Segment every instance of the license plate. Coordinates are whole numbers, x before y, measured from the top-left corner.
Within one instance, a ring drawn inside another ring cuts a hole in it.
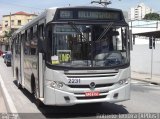
[[[88,97],[99,96],[99,92],[97,91],[95,92],[85,92],[85,96]]]

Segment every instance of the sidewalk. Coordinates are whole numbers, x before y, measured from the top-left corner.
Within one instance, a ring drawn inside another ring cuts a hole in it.
[[[151,78],[151,74],[143,73],[142,73],[131,71],[131,79],[140,80],[138,81],[143,81],[154,84],[159,85],[160,85],[160,75],[152,75],[152,80]]]
[[[2,112],[7,113],[17,113],[17,111],[11,97],[10,96],[8,92],[6,87],[5,86],[5,85],[1,76],[1,73],[0,76],[0,109],[2,109]]]
[[[7,109],[4,101],[4,99],[0,88],[0,113],[7,113]]]

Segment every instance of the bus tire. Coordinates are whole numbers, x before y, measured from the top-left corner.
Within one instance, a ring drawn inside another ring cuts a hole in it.
[[[22,89],[22,85],[20,83],[19,78],[19,74],[18,76],[19,72],[18,74],[18,68],[16,68],[16,81],[18,89]]]
[[[44,105],[42,101],[38,99],[36,91],[36,85],[34,75],[32,73],[31,77],[31,81],[32,95],[33,95],[35,99],[35,103],[37,106],[38,107],[43,107]]]
[[[32,73],[31,78],[31,87],[32,93],[35,98],[37,98],[36,91],[36,85],[34,75]]]
[[[37,99],[36,98],[35,102],[37,106],[37,107],[42,108],[40,107],[44,107],[44,104],[41,100]]]

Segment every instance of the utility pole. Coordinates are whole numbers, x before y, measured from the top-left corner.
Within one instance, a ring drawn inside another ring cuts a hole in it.
[[[98,0],[100,1],[91,1],[91,4],[96,3],[103,5],[105,7],[106,7],[113,2],[106,0],[101,1],[103,0]]]
[[[10,32],[11,30],[11,11],[10,13]]]
[[[11,16],[12,16],[10,11],[10,25],[9,29],[10,29],[8,33],[10,35],[12,31],[12,29],[11,25],[12,25],[11,20]],[[11,40],[11,36],[9,36],[8,41],[9,49],[7,50],[11,50],[11,42],[10,44]]]

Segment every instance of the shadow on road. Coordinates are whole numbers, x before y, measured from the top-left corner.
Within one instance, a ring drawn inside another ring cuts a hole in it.
[[[45,115],[46,118],[75,118],[80,117],[78,118],[87,117],[92,117],[97,115],[98,114],[127,114],[128,112],[122,105],[118,105],[109,103],[98,103],[100,104],[96,103],[98,104],[85,104],[77,105],[66,107],[61,107],[45,106],[44,108],[40,108],[41,112]]]
[[[41,112],[44,117],[47,118],[74,118],[91,117],[96,116],[98,114],[108,114],[106,115],[115,114],[128,114],[128,112],[123,105],[120,105],[112,103],[97,103],[93,104],[85,104],[70,106],[49,106],[37,107]],[[27,90],[23,89],[22,90],[21,90],[23,93],[33,104],[34,102],[36,106],[36,101],[33,95],[28,92]],[[35,117],[36,115],[39,119],[41,117],[38,117],[42,114],[30,114]],[[16,81],[13,81],[15,85],[16,85]],[[25,114],[22,116],[25,117]]]

